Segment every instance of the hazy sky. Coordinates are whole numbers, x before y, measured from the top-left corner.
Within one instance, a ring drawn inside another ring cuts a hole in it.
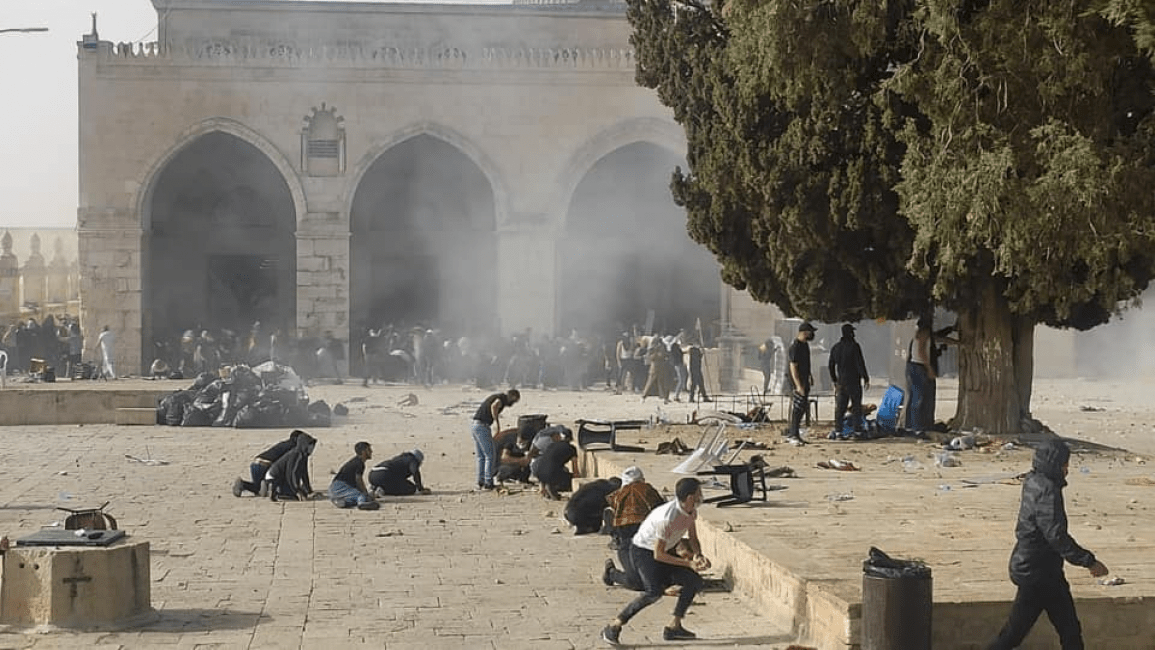
[[[48,27],[48,33],[0,33],[0,110],[3,144],[0,160],[0,226],[31,227],[74,227],[77,205],[77,104],[77,41],[91,29],[91,13],[97,12],[99,37],[114,42],[155,40],[156,14],[150,0],[0,0],[0,29]],[[476,0],[470,4],[493,4],[493,0]]]

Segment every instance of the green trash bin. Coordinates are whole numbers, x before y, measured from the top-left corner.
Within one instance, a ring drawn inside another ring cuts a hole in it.
[[[861,638],[860,645],[863,650],[931,650],[933,599],[933,583],[931,568],[918,560],[902,560],[891,558],[877,548],[871,548],[870,556],[864,563]]]

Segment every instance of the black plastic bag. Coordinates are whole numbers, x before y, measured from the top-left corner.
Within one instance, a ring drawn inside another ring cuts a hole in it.
[[[931,577],[931,568],[919,560],[904,560],[892,558],[888,555],[875,547],[870,547],[868,559],[863,561],[863,569],[865,574],[874,577],[892,579],[923,579]]]

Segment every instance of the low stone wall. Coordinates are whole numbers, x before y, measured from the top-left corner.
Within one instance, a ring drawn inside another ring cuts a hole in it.
[[[33,389],[15,389],[10,387],[0,391],[0,426],[78,424],[113,424],[117,422],[117,409],[155,407],[161,398],[173,390],[156,390],[75,389],[61,390],[43,388]]]

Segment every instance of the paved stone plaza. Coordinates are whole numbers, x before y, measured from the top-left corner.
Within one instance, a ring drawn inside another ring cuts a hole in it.
[[[0,647],[312,648],[332,645],[398,648],[589,648],[599,646],[598,631],[632,595],[599,582],[607,537],[574,537],[560,517],[564,504],[545,502],[532,491],[502,495],[472,492],[476,467],[466,424],[485,392],[459,385],[417,390],[418,406],[396,406],[411,387],[313,386],[310,397],[349,406],[351,414],[329,429],[309,430],[321,440],[312,464],[314,488],[323,489],[358,439],[374,444],[375,462],[418,445],[427,454],[424,475],[433,495],[386,499],[378,512],[339,511],[327,501],[284,503],[231,495],[229,487],[253,456],[288,431],[99,426],[6,427],[0,458],[9,478],[0,489],[0,529],[14,539],[64,518],[55,506],[82,507],[111,501],[108,510],[133,537],[152,544],[152,602],[159,616],[141,628],[109,632],[34,634],[10,630],[0,635]],[[772,466],[792,465],[802,476],[771,496],[770,507],[703,508],[704,525],[731,531],[733,539],[816,580],[833,594],[853,598],[861,579],[860,563],[871,543],[899,556],[923,556],[935,569],[935,603],[987,600],[976,637],[1005,615],[1005,602],[1013,593],[1005,571],[1019,492],[1016,486],[988,484],[966,491],[960,479],[996,476],[1029,468],[1029,450],[962,455],[963,468],[934,468],[931,446],[904,440],[870,443],[817,443],[801,449],[776,444],[766,451]],[[1068,499],[1072,533],[1129,584],[1118,587],[1098,586],[1079,569],[1068,572],[1092,648],[1104,628],[1151,624],[1101,615],[1112,602],[1142,602],[1155,575],[1150,556],[1155,534],[1148,512],[1155,490],[1141,481],[1154,475],[1151,409],[1140,399],[1149,386],[1039,381],[1035,414],[1065,434],[1134,451],[1080,454],[1073,463]],[[784,623],[764,597],[737,591],[700,595],[685,624],[702,638],[686,648],[740,647],[785,648],[805,622]],[[656,415],[658,404],[627,395],[526,390],[505,425],[528,413],[548,413],[552,422],[572,425],[576,418],[626,418]],[[675,457],[595,453],[604,470],[637,461],[656,485],[670,493]],[[670,646],[659,638],[673,603],[668,599],[644,612],[622,634],[628,644]],[[815,460],[846,457],[864,468],[860,475],[817,470]],[[674,434],[685,436],[697,428],[644,429],[637,438],[650,449]],[[157,382],[85,382],[84,387],[156,389]],[[672,403],[661,411],[672,423],[686,420],[694,406]],[[939,414],[949,412],[952,387],[943,382]],[[907,472],[899,459],[914,455],[923,468]],[[853,493],[851,501],[831,503],[828,495]],[[748,433],[773,436],[775,424]],[[68,391],[69,383],[32,387]],[[136,463],[125,455],[169,464]]]

